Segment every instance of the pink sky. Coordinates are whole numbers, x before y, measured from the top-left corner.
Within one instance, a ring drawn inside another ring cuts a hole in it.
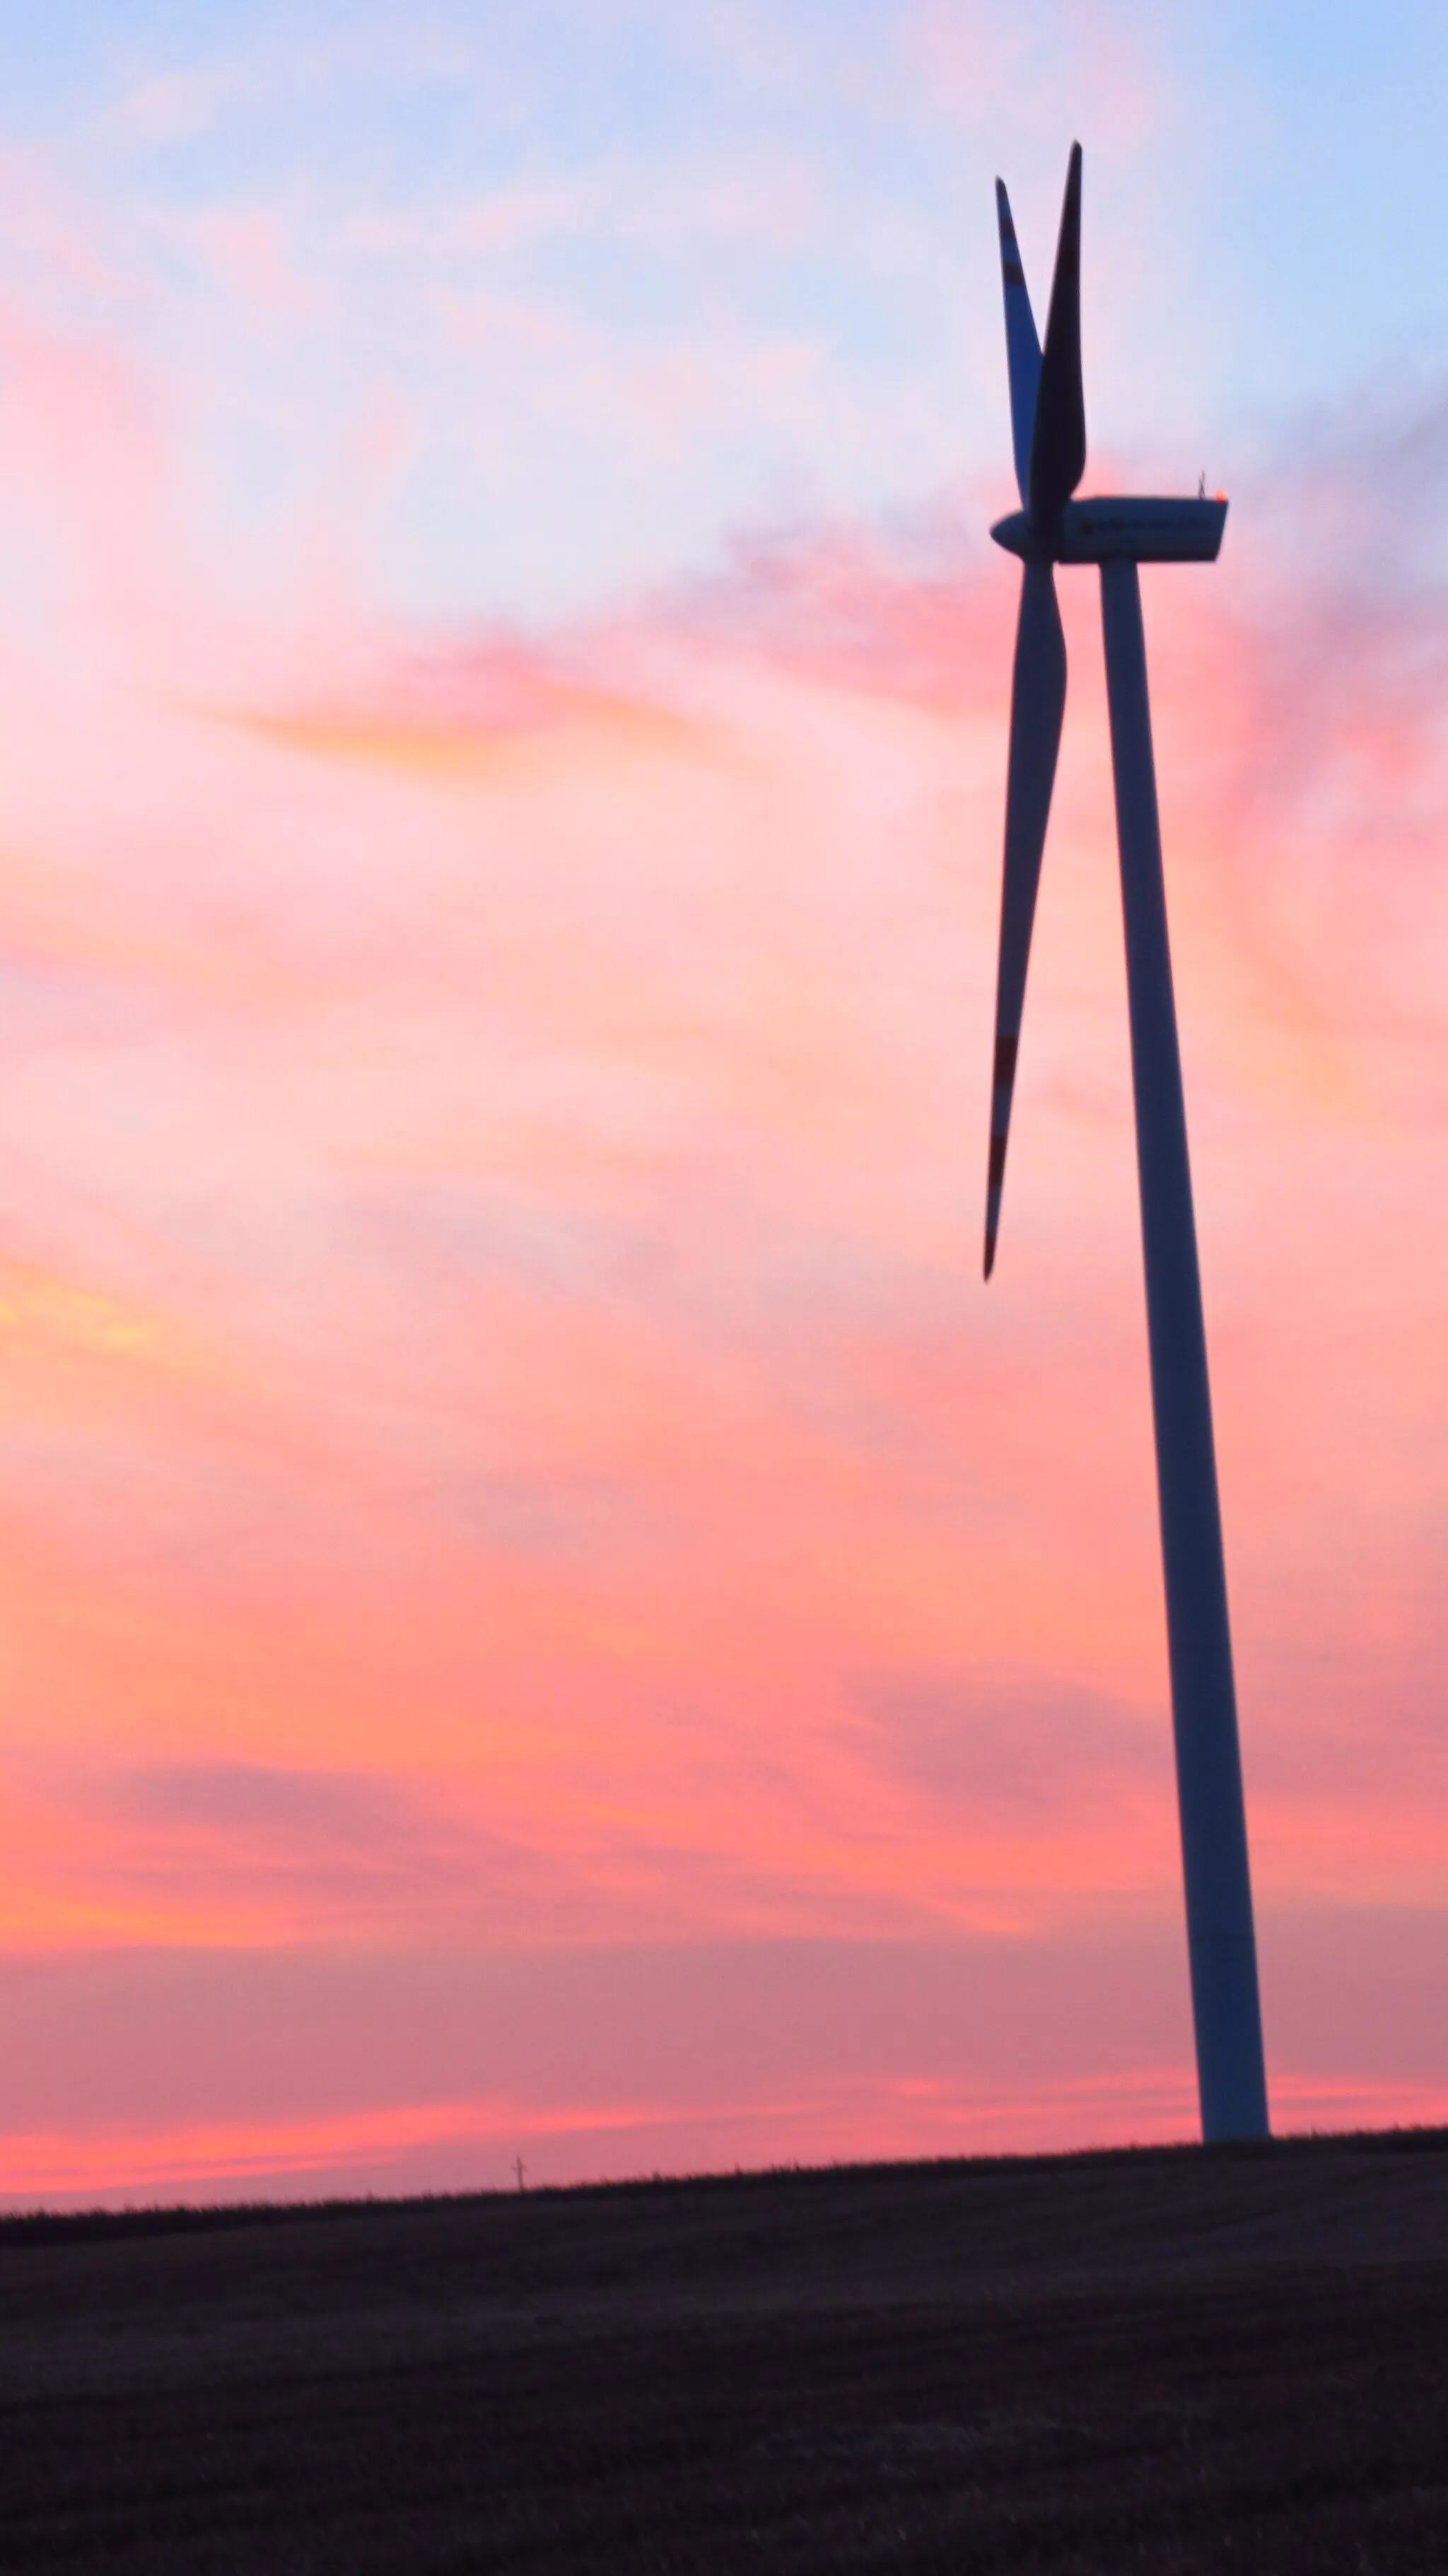
[[[258,553],[198,495],[187,396],[133,321],[79,324],[52,296],[3,315],[6,597],[0,617],[0,2044],[7,2068],[0,2197],[18,2201],[501,2181],[727,2163],[1188,2135],[1194,2123],[1110,785],[1094,587],[1063,578],[1072,694],[1037,930],[998,1274],[979,1279],[1013,569],[978,541],[997,489],[948,489],[911,526],[803,511],[785,533],[597,612],[517,623],[387,611],[312,491]],[[1259,466],[1215,571],[1150,577],[1148,627],[1277,2125],[1448,2116],[1444,1537],[1448,1525],[1444,630],[1435,592],[1357,576],[1377,537],[1360,450],[1324,442],[1308,494]],[[355,419],[353,510],[401,470],[383,405]],[[284,299],[274,240],[217,236],[242,293]],[[1295,542],[1309,501],[1332,546]]]

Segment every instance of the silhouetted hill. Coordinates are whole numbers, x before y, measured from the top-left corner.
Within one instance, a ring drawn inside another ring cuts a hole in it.
[[[1448,2132],[1408,2132],[1230,2150],[1177,2150],[772,2173],[455,2199],[28,2217],[0,2222],[0,2568],[322,2571],[790,2570],[1426,2569],[1448,2563]]]

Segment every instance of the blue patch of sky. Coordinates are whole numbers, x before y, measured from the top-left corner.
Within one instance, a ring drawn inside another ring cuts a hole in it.
[[[1202,99],[1212,132],[1218,244],[1239,312],[1244,384],[1278,408],[1325,399],[1380,370],[1441,369],[1448,358],[1448,167],[1442,149],[1443,102],[1448,93],[1448,15],[1435,6],[1360,7],[1355,0],[1253,6],[1251,0],[1227,0],[1227,5],[1182,16],[1179,41],[1183,96]]]
[[[1022,36],[1020,93],[944,94],[918,47],[919,15],[896,0],[720,0],[697,11],[574,0],[439,0],[420,8],[330,0],[254,6],[67,0],[43,12],[0,0],[8,75],[0,132],[53,156],[117,228],[204,209],[280,204],[300,264],[326,267],[336,293],[297,379],[298,414],[336,412],[387,372],[431,397],[435,420],[382,544],[389,583],[418,607],[553,603],[616,589],[720,545],[732,527],[786,507],[883,510],[1006,458],[990,185],[997,164],[1019,180],[1017,210],[1042,310],[1074,82],[1088,150],[1088,287],[1097,295],[1130,229],[1140,332],[1126,315],[1089,350],[1091,416],[1105,446],[1223,470],[1289,436],[1294,417],[1448,367],[1448,174],[1438,136],[1448,79],[1448,16],[1429,7],[1234,0],[1212,9],[1121,0],[1090,17],[1052,6]],[[466,407],[444,428],[456,363],[438,332],[436,296],[512,297],[628,362],[709,340],[723,391],[717,421],[691,416],[674,460],[630,452],[627,430],[557,413],[558,385],[498,384],[519,415],[516,497],[478,491]],[[346,220],[364,212],[430,219],[513,188],[579,192],[509,243],[347,248]],[[817,399],[750,418],[748,354],[794,349],[816,378]],[[711,181],[747,188],[799,186],[799,223],[770,232],[710,211]],[[1110,125],[1110,44],[1157,95],[1139,126],[1095,147],[1090,124]],[[185,278],[185,249],[160,230],[148,253],[173,287]],[[284,398],[288,362],[271,349],[272,409]]]

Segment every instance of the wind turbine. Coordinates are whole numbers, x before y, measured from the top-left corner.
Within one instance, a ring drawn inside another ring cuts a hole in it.
[[[1086,457],[1080,338],[1080,144],[1072,145],[1044,347],[1038,341],[1005,186],[997,187],[1014,457],[1022,507],[990,531],[1023,565],[1011,714],[984,1267],[993,1270],[1031,932],[1065,704],[1066,660],[1053,565],[1099,564],[1126,949],[1132,1064],[1176,1767],[1202,2132],[1207,2141],[1269,2135],[1249,1865],[1206,1351],[1166,915],[1138,568],[1141,562],[1216,560],[1227,514],[1223,498],[1074,500]]]

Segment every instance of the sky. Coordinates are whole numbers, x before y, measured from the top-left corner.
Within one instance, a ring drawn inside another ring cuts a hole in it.
[[[1448,1188],[1448,178],[1440,151],[1448,20],[1425,6],[978,6],[978,0],[529,0],[526,5],[0,5],[0,2158],[0,2206],[510,2185],[652,2172],[1191,2136],[1195,2120],[1104,688],[1092,575],[1062,575],[1071,693],[1035,938],[997,1272],[979,1277],[1014,571],[986,531],[1013,500],[992,180],[1006,176],[1039,315],[1071,137],[1083,141],[1087,488],[1229,492],[1221,562],[1144,577],[1163,825],[1216,1415],[1274,2121],[1281,2130],[1448,2118]]]

